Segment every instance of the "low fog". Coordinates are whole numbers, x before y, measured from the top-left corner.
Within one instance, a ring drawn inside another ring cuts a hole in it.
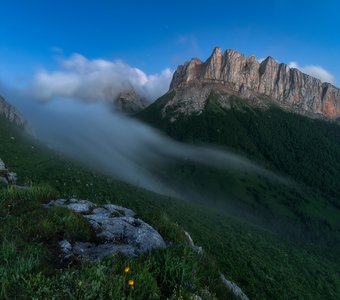
[[[282,181],[279,177],[240,156],[217,149],[206,147],[200,147],[176,142],[158,131],[135,119],[122,114],[113,110],[112,99],[128,86],[132,86],[137,92],[151,100],[161,96],[168,88],[172,73],[167,69],[159,75],[149,75],[120,61],[108,61],[100,59],[90,60],[76,53],[67,59],[60,58],[58,69],[50,71],[38,70],[26,87],[20,89],[6,86],[0,84],[0,93],[22,113],[34,129],[38,138],[56,150],[99,172],[138,186],[163,194],[181,196],[176,188],[171,185],[171,174],[165,174],[164,169],[165,165],[181,161],[190,161],[225,170],[237,170],[257,173],[270,178]]]
[[[163,165],[179,160],[196,162],[209,166],[226,170],[238,170],[257,173],[267,177],[273,178],[274,174],[235,154],[208,147],[201,147],[180,143],[171,139],[158,131],[133,118],[125,116],[118,112],[114,112],[107,104],[98,102],[85,103],[74,98],[56,97],[47,103],[43,103],[12,93],[12,97],[16,99],[15,104],[28,120],[35,130],[37,137],[53,148],[97,171],[106,174],[135,185],[163,194],[180,196],[169,183],[162,180],[165,176],[160,176]]]

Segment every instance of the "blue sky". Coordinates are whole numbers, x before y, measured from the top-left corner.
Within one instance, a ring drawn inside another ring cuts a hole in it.
[[[178,65],[194,56],[206,59],[216,45],[224,49],[233,48],[247,55],[254,54],[259,58],[271,55],[281,62],[296,62],[300,66],[320,66],[335,76],[335,84],[340,84],[340,5],[337,0],[313,1],[213,1],[110,1],[106,0],[88,1],[63,0],[55,1],[14,1],[0,0],[0,79],[14,82],[32,76],[40,69],[57,70],[60,63],[56,57],[67,58],[77,52],[90,60],[100,58],[109,61],[119,59],[131,66],[139,68],[148,74],[159,73],[166,68],[174,69]]]

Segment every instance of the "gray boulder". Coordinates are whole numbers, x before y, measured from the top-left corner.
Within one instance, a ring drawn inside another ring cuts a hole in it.
[[[8,172],[6,175],[7,180],[9,184],[14,185],[16,185],[17,178],[17,174],[13,172]]]
[[[66,240],[60,241],[59,245],[65,259],[73,255],[77,257],[102,258],[102,257],[118,253],[121,253],[128,256],[137,256],[143,253],[159,248],[163,248],[166,246],[164,240],[154,228],[139,218],[135,218],[136,214],[132,210],[116,205],[110,204],[98,206],[91,202],[86,200],[71,199],[71,200],[60,199],[51,201],[44,206],[47,208],[55,206],[68,208],[80,214],[87,219],[101,243],[96,243],[76,241],[72,243]]]
[[[8,182],[7,179],[4,177],[0,176],[0,183],[6,184],[7,186]]]
[[[7,174],[7,172],[8,172],[5,164],[1,159],[0,157],[0,176],[3,175]]]
[[[5,163],[0,159],[0,182],[6,184],[8,184],[14,187],[15,188],[19,188],[21,187],[16,185],[17,178],[17,174],[13,172],[9,172],[7,168]]]

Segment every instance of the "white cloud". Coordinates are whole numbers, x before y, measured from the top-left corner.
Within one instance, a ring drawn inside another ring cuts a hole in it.
[[[149,75],[137,68],[132,67],[119,60],[114,61],[110,61],[102,59],[95,59],[91,60],[79,54],[73,54],[69,59],[61,58],[59,61],[59,70],[52,71],[42,70],[38,71],[34,77],[32,86],[32,90],[35,96],[43,100],[48,100],[54,97],[61,96],[73,97],[84,100],[111,100],[121,92],[132,86],[137,93],[149,100],[153,101],[167,91],[172,77],[173,72],[168,68],[164,70],[159,74],[155,74]]]
[[[290,68],[296,68],[307,74],[317,78],[321,80],[323,82],[328,82],[334,84],[335,82],[335,77],[329,72],[325,69],[320,66],[313,65],[301,66],[297,63],[297,62],[293,61],[288,64]]]

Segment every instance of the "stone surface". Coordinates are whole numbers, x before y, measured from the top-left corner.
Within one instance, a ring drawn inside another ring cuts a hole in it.
[[[239,299],[244,300],[249,300],[249,299],[244,293],[240,287],[233,282],[226,279],[224,275],[222,274],[220,274],[221,281],[232,291],[235,296],[239,297]]]
[[[172,108],[179,113],[199,113],[204,107],[207,97],[212,89],[219,91],[226,95],[237,95],[244,98],[253,99],[263,96],[267,96],[285,107],[293,109],[298,112],[323,116],[327,118],[334,119],[340,118],[340,90],[329,83],[323,83],[318,79],[303,73],[297,69],[291,68],[285,64],[279,63],[270,56],[261,62],[257,61],[254,56],[245,57],[240,53],[234,50],[228,50],[223,53],[220,48],[215,48],[212,54],[207,61],[203,62],[196,58],[179,67],[173,75],[173,79],[170,85],[170,90],[176,90],[176,97],[166,105]],[[163,111],[165,114],[166,108]]]
[[[8,172],[5,164],[1,159],[0,157],[0,176],[3,174],[7,174],[7,172]]]
[[[13,172],[9,172],[6,174],[6,178],[9,184],[14,185],[16,185],[17,178],[17,174]]]
[[[132,86],[131,86],[126,89],[126,90],[122,92],[114,99],[114,103],[115,109],[121,112],[128,113],[128,114],[133,113],[135,113],[142,110],[142,109],[146,107],[146,101],[141,96],[136,93]]]
[[[193,240],[190,235],[187,231],[184,231],[185,234],[188,239],[189,245],[194,251],[200,254],[204,253],[203,252],[203,248],[200,246],[196,246],[193,241]]]
[[[32,130],[28,125],[26,121],[22,115],[11,105],[7,102],[6,102],[4,98],[0,96],[0,116],[2,116],[9,120],[12,123],[18,126],[23,128],[26,131],[31,133]]]
[[[249,298],[245,295],[240,287],[235,283],[225,278],[225,277],[221,272],[220,274],[220,278],[224,285],[226,285],[231,291],[235,296],[242,300],[249,300]],[[189,245],[194,251],[200,254],[204,253],[203,252],[203,248],[199,247],[194,244],[193,240],[188,232],[184,231],[184,232],[188,239]],[[201,297],[202,295],[204,299],[209,299],[209,291],[204,291],[205,295],[201,294]]]
[[[124,216],[130,217],[134,217],[136,215],[135,212],[127,208],[125,208],[121,206],[111,204],[107,204],[107,205],[102,206],[109,211],[111,213],[117,212],[123,215]]]
[[[17,174],[13,172],[9,172],[9,171],[7,168],[5,163],[0,159],[0,182],[6,184],[8,184],[15,188],[16,188],[20,187],[16,185],[17,178]]]
[[[57,199],[59,200],[52,201],[45,205],[46,208],[53,206],[56,206],[65,207],[74,211],[78,213],[86,213],[90,211],[94,205],[92,202],[85,200],[69,199],[71,200],[61,199]]]
[[[72,210],[83,215],[89,222],[95,232],[97,237],[101,242],[96,244],[89,242],[83,242],[77,241],[72,243],[66,240],[60,241],[59,246],[66,259],[73,255],[79,257],[101,258],[116,253],[121,253],[130,256],[135,256],[149,251],[153,249],[165,247],[165,242],[158,232],[152,227],[140,219],[134,217],[136,214],[131,210],[118,205],[108,204],[102,206],[98,206],[89,201],[85,200],[72,199],[68,200],[64,199],[52,200],[44,206],[47,208],[55,206],[64,207]]]
[[[68,255],[69,254],[71,254],[72,250],[72,246],[70,242],[66,240],[63,240],[59,242],[59,245],[62,252]]]

